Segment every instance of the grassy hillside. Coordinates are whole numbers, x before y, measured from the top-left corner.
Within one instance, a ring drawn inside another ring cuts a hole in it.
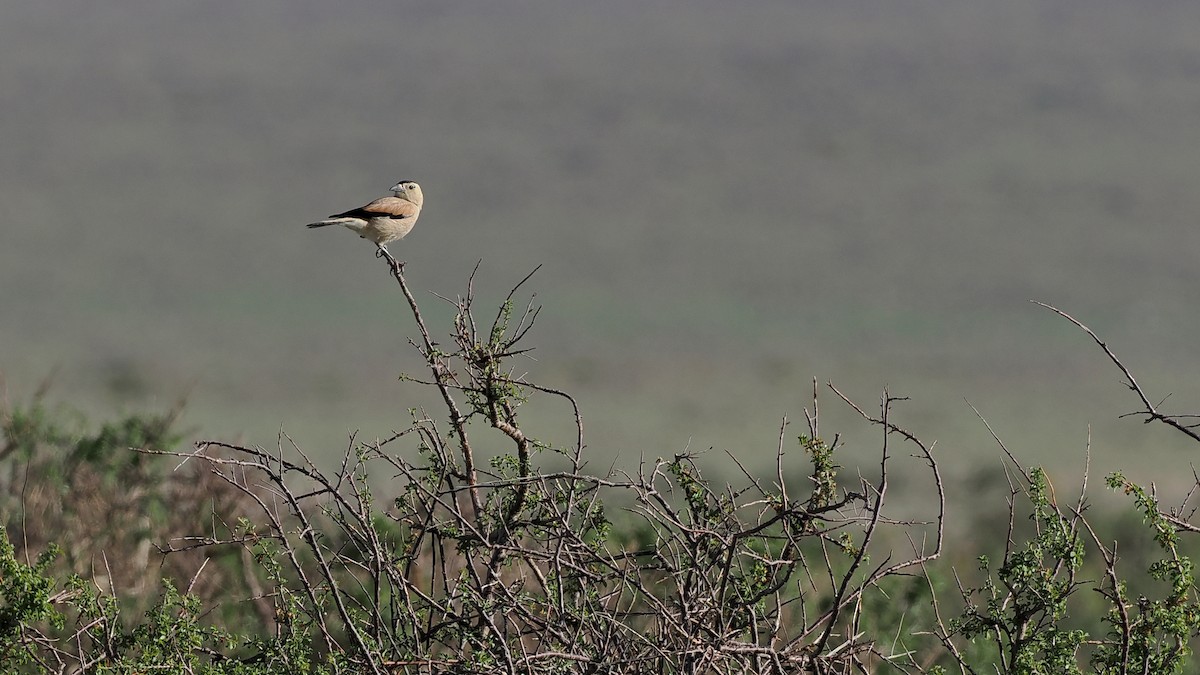
[[[26,390],[57,365],[59,385],[81,404],[105,411],[191,393],[189,421],[207,432],[269,442],[281,425],[312,448],[341,446],[347,429],[381,435],[421,399],[393,377],[417,363],[404,342],[413,329],[371,248],[342,232],[306,232],[299,225],[373,198],[400,177],[421,180],[429,203],[416,232],[396,248],[417,287],[453,295],[479,258],[485,288],[501,288],[543,263],[531,286],[548,308],[533,338],[551,358],[529,364],[541,379],[580,393],[595,451],[627,458],[711,447],[767,455],[781,414],[797,416],[815,375],[868,402],[886,385],[916,399],[902,414],[948,456],[946,470],[966,474],[996,450],[962,398],[978,405],[1009,443],[1050,465],[1078,467],[1090,422],[1098,461],[1147,479],[1160,459],[1180,451],[1169,436],[1114,418],[1131,407],[1114,373],[1078,332],[1027,300],[1053,301],[1102,333],[1158,396],[1174,392],[1178,413],[1200,399],[1194,339],[1199,172],[1200,9],[1185,3],[982,2],[689,4],[427,3],[256,3],[252,6],[54,1],[0,8],[0,363],[9,381]]]

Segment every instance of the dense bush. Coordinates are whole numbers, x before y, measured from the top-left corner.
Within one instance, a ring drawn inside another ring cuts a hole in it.
[[[696,456],[678,455],[644,462],[635,473],[588,473],[581,415],[570,395],[514,374],[537,309],[515,303],[518,283],[487,322],[474,310],[474,283],[457,299],[447,347],[435,342],[398,262],[384,255],[413,314],[427,374],[407,377],[440,393],[441,414],[412,409],[408,425],[387,439],[352,439],[336,469],[325,471],[285,435],[275,449],[208,440],[181,451],[174,410],[162,415],[136,415],[93,429],[77,413],[47,405],[43,392],[3,410],[0,485],[5,532],[0,534],[0,667],[4,672],[415,673],[545,672],[748,673],[950,672],[1077,673],[1185,672],[1200,623],[1200,601],[1184,536],[1196,531],[1187,511],[1162,509],[1155,494],[1113,473],[1107,485],[1130,497],[1157,549],[1142,569],[1125,570],[1105,530],[1113,522],[1088,515],[1086,483],[1073,500],[1060,501],[1045,474],[1009,458],[1007,505],[1007,527],[981,538],[1001,548],[990,554],[976,541],[944,543],[945,500],[940,469],[931,448],[895,421],[897,398],[885,393],[876,412],[860,407],[830,385],[831,393],[880,430],[875,474],[847,479],[838,465],[839,438],[820,429],[816,388],[800,434],[779,427],[775,473],[721,484],[707,479]],[[577,433],[566,446],[543,440],[517,414],[547,397],[562,399],[574,413]],[[900,460],[922,469],[926,483],[905,488],[928,497],[928,522],[896,517],[889,510],[889,474]],[[1157,412],[1122,365],[1148,416],[1190,434],[1188,424]],[[978,557],[975,570],[953,570],[941,556],[955,550]],[[808,464],[799,482],[788,450],[801,449]]]

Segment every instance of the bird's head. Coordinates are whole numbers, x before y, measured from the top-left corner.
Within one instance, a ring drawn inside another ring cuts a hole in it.
[[[423,195],[420,187],[416,182],[404,180],[399,182],[391,188],[396,197],[404,198],[420,207],[423,203]]]

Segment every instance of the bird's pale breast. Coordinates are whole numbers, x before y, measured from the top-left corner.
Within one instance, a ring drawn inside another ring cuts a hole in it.
[[[383,245],[401,239],[411,231],[417,218],[413,217],[404,219],[394,218],[371,218],[366,220],[366,226],[359,232],[362,236],[378,244]]]

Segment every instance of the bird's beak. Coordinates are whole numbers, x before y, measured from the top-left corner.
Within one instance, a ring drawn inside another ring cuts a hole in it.
[[[404,192],[405,190],[402,183],[398,183],[392,187],[390,191],[397,192]]]

